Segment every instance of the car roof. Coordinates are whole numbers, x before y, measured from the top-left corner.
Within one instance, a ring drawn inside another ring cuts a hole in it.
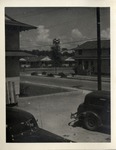
[[[33,118],[33,115],[30,113],[25,111],[18,108],[8,107],[6,107],[6,123],[9,124],[15,124],[26,121],[27,120]]]
[[[110,100],[110,92],[108,91],[94,91],[92,92],[87,94],[85,98],[85,101],[90,99],[94,99],[95,98],[101,100],[99,99],[104,100],[102,99],[106,100]]]

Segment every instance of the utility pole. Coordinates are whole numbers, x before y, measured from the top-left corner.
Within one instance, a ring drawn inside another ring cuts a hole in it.
[[[53,46],[51,48],[52,52],[51,55],[53,62],[53,64],[55,68],[55,73],[57,73],[57,67],[59,67],[61,63],[61,59],[60,46],[60,39],[54,39],[53,42]]]
[[[96,8],[97,20],[97,74],[98,86],[98,90],[102,90],[101,81],[101,39],[100,34],[101,36],[100,27],[100,8]]]

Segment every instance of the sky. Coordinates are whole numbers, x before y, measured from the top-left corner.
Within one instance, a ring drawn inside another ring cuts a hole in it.
[[[30,30],[28,31],[24,31],[20,33],[20,49],[25,50],[30,50],[30,51],[34,49],[43,50],[50,50],[54,38],[59,39],[60,39],[60,44],[61,48],[65,48],[70,49],[74,48],[80,44],[86,41],[91,40],[96,40],[97,36],[97,29],[96,8],[92,7],[6,7],[5,9],[5,13],[9,16],[18,21],[28,24],[33,25],[37,27],[37,29]],[[110,8],[108,7],[103,7],[105,8],[100,8],[100,18],[101,38],[104,39],[110,39]]]

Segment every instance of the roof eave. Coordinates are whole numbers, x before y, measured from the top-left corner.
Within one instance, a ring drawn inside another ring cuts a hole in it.
[[[19,28],[20,31],[23,31],[33,29],[37,29],[37,27],[35,26],[30,25],[17,21],[6,15],[5,16],[10,20],[5,20],[5,25],[7,26],[11,26],[9,27],[13,26],[15,28]]]
[[[6,51],[6,57],[33,57],[33,55],[27,53],[22,51],[23,52],[19,51]]]

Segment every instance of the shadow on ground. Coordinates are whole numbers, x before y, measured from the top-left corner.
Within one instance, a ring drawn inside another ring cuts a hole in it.
[[[70,122],[69,121],[68,125],[74,127],[74,128],[79,127],[81,127],[85,129],[83,125],[82,121],[78,121],[74,120]],[[96,132],[101,132],[99,133],[109,134],[110,136],[111,132],[109,128],[102,127],[95,131]],[[91,132],[91,131],[90,130],[90,132]]]

